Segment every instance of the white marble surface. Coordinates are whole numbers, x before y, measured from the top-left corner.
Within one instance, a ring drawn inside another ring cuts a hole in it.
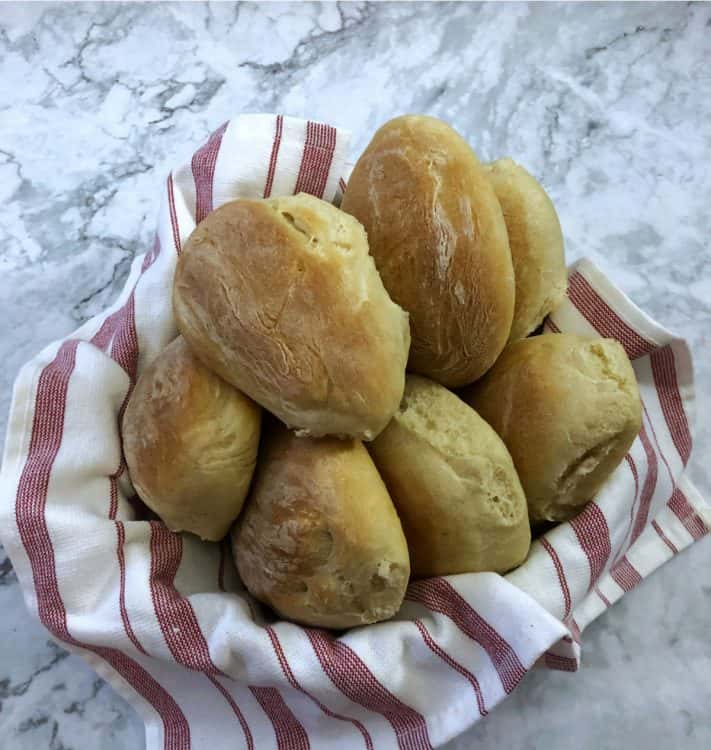
[[[181,158],[233,112],[274,111],[329,120],[353,130],[355,155],[378,124],[398,112],[426,112],[446,118],[465,134],[484,159],[513,155],[543,180],[559,210],[570,259],[589,254],[651,315],[689,339],[696,358],[699,409],[692,475],[703,492],[711,496],[711,428],[705,416],[711,408],[711,168],[711,5],[567,5],[563,6],[391,5],[114,5],[1,4],[0,13],[0,429],[4,435],[11,383],[20,365],[47,342],[65,334],[106,305],[119,291],[133,256],[146,250],[157,206],[154,198],[170,163]],[[505,704],[449,748],[547,748],[551,750],[664,747],[678,749],[711,747],[711,543],[705,540],[658,572],[584,632],[583,669],[575,675],[534,672]],[[142,729],[134,712],[77,659],[56,648],[25,611],[11,566],[0,550],[0,746],[1,750],[72,749],[132,750],[143,746]]]

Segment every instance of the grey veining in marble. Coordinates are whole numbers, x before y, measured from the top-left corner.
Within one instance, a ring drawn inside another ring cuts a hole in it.
[[[355,156],[380,122],[400,112],[427,112],[448,120],[468,138],[484,160],[510,154],[543,180],[559,211],[570,259],[589,254],[647,312],[691,341],[697,369],[698,413],[692,475],[702,492],[711,496],[711,428],[705,415],[711,410],[711,168],[711,6],[700,4],[510,5],[436,4],[105,4],[97,5],[1,4],[0,14],[0,429],[4,434],[12,380],[21,364],[50,340],[66,334],[108,304],[122,287],[132,258],[147,249],[157,207],[156,193],[170,164],[182,159],[231,113],[271,110],[328,120],[353,130]],[[711,747],[711,544],[706,540],[658,572],[584,632],[583,670],[575,675],[541,672],[530,675],[510,699],[449,749],[490,748],[562,750],[665,747],[683,750]],[[0,551],[0,749],[131,750],[142,746],[142,729],[134,712],[80,661],[53,645],[25,610],[12,568]]]

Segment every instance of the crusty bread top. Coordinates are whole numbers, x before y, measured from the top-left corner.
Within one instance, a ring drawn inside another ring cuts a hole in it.
[[[486,571],[506,572],[520,564],[529,552],[530,536],[526,500],[511,457],[500,437],[473,409],[441,385],[420,376],[408,375],[404,397],[400,408],[387,427],[369,447],[398,511],[408,543],[413,575],[426,576]]]
[[[384,427],[399,402],[404,386],[404,371],[409,345],[408,317],[387,295],[369,252],[365,231],[355,219],[313,196],[302,194],[287,198],[233,201],[215,210],[198,226],[187,242],[176,272],[173,302],[178,327],[199,357],[211,368],[292,427],[309,435],[338,434],[370,439]]]
[[[233,547],[240,575],[250,591],[285,617],[308,624],[327,627],[349,627],[382,620],[393,615],[402,602],[410,570],[406,543],[399,520],[386,489],[366,450],[359,441],[329,438],[313,439],[297,437],[280,426],[274,426],[265,437],[252,493],[242,517],[233,534]]]
[[[624,456],[641,426],[641,404],[634,370],[620,343],[612,339],[586,338],[571,334],[543,334],[510,344],[487,375],[464,393],[464,398],[494,427],[510,451],[526,494],[531,520],[567,520],[588,500]]]
[[[506,224],[514,271],[516,286],[514,317],[508,341],[517,340],[526,336],[536,329],[543,321],[564,299],[567,286],[567,273],[565,265],[563,237],[558,216],[552,202],[539,182],[521,166],[508,157],[484,166],[500,203]]]
[[[143,501],[163,519],[171,530],[189,531],[205,539],[216,540],[223,538],[242,507],[254,469],[259,441],[261,410],[255,403],[208,369],[193,355],[184,339],[180,336],[165,348],[140,376],[129,401],[123,421],[123,438],[124,452],[133,484]]]
[[[502,526],[514,525],[527,516],[525,504],[517,503],[520,487],[509,452],[497,433],[470,407],[454,394],[433,381],[416,375],[408,375],[405,392],[400,408],[394,418],[411,436],[436,451],[460,482],[471,483],[476,489],[479,501],[486,496],[486,500],[479,509]]]
[[[514,277],[506,230],[501,208],[486,173],[468,144],[450,126],[432,117],[406,116],[393,119],[379,129],[353,169],[341,206],[365,225],[372,254],[385,285],[394,300],[410,313],[412,340],[409,368],[451,387],[462,386],[481,376],[494,362],[509,336],[514,304]]]

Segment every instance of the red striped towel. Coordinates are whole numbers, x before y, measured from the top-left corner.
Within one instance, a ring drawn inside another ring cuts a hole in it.
[[[330,126],[272,115],[241,116],[219,128],[188,162],[168,175],[154,246],[135,262],[125,289],[112,308],[88,322],[67,339],[50,345],[22,369],[15,385],[0,483],[0,526],[4,544],[17,571],[28,607],[63,646],[82,656],[145,717],[148,750],[269,748],[427,748],[439,745],[470,726],[510,693],[536,663],[571,671],[579,665],[580,633],[591,620],[666,560],[708,532],[709,509],[682,474],[691,450],[692,369],[687,345],[648,319],[585,260],[573,267],[568,301],[547,322],[550,329],[604,334],[620,339],[633,359],[644,401],[644,427],[628,456],[599,495],[574,522],[561,525],[534,544],[527,563],[506,578],[493,574],[463,575],[413,582],[397,619],[338,635],[277,621],[245,595],[225,547],[169,532],[161,523],[136,520],[134,493],[121,455],[120,418],[138,374],[176,334],[169,300],[177,254],[196,222],[227,199],[306,191],[336,202],[345,184],[348,135]]]

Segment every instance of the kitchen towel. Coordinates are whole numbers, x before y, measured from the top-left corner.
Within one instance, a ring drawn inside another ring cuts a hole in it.
[[[581,633],[590,621],[667,560],[708,532],[710,510],[683,474],[692,447],[693,376],[688,346],[645,316],[590,263],[582,260],[571,269],[568,299],[547,321],[547,329],[611,336],[623,344],[635,367],[644,403],[643,429],[626,458],[598,495],[574,521],[559,525],[534,543],[525,565],[506,576],[487,573],[435,578],[411,583],[401,612],[393,620],[339,634],[278,621],[243,591],[226,546],[172,533],[158,520],[147,520],[132,487],[121,452],[120,421],[137,376],[177,334],[171,311],[171,286],[177,258],[188,235],[207,213],[228,200],[307,192],[337,203],[346,186],[348,134],[329,125],[274,115],[242,115],[221,126],[187,163],[171,171],[164,186],[155,242],[134,264],[118,302],[67,338],[48,346],[22,369],[15,384],[0,480],[0,534],[18,575],[27,606],[62,645],[83,658],[144,716],[148,750],[359,748],[430,748],[444,743],[487,714],[536,665],[573,671],[579,666]]]

